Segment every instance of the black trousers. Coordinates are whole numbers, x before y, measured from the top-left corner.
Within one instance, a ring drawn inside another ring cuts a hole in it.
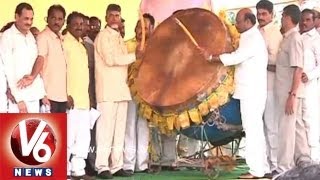
[[[53,113],[66,113],[67,107],[67,102],[58,102],[50,100],[49,99],[50,103],[50,112]]]

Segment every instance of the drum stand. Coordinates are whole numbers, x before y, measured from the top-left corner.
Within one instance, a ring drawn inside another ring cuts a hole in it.
[[[156,145],[161,150],[157,152],[157,159],[151,157],[155,155],[150,154],[149,170],[152,170],[151,173],[159,173],[163,167],[184,167],[188,169],[199,169],[205,173],[210,179],[216,179],[221,171],[229,171],[233,169],[236,165],[236,160],[235,155],[239,149],[239,145],[244,134],[242,131],[238,134],[233,137],[230,137],[227,141],[211,143],[207,136],[204,126],[206,124],[201,124],[201,138],[200,149],[193,154],[188,156],[180,156],[177,150],[177,146],[181,139],[181,135],[178,139],[178,142],[175,147],[176,160],[166,161],[162,159],[163,155],[163,143],[161,139],[161,135],[159,133],[155,134],[157,130],[153,127],[150,127],[151,136],[150,141],[151,146]],[[232,150],[230,155],[224,155],[223,148]],[[230,144],[232,148],[227,148],[223,146]]]

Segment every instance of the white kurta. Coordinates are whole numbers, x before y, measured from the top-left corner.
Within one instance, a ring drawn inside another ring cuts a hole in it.
[[[17,102],[23,101],[28,102],[37,101],[45,96],[45,91],[42,79],[38,75],[35,79],[33,83],[29,86],[23,89],[19,89],[17,86],[17,82],[25,75],[31,72],[36,59],[38,54],[37,51],[37,45],[33,36],[30,31],[25,35],[18,31],[15,25],[12,25],[11,28],[4,32],[1,37],[0,42],[1,56],[4,66],[5,73],[7,78],[8,84],[12,94],[15,98]],[[28,104],[31,104],[26,102],[28,110]],[[36,111],[39,112],[39,110]]]
[[[264,134],[264,129],[262,117],[265,106],[267,93],[267,72],[268,54],[264,39],[259,31],[256,27],[252,27],[252,28],[240,34],[240,39],[239,48],[235,51],[229,54],[224,54],[220,55],[220,59],[225,66],[235,65],[235,91],[233,97],[240,100],[240,112],[241,110],[243,128],[246,133],[246,162],[250,168],[249,172],[254,176],[261,177],[266,173],[270,171],[267,161],[266,148],[266,142]]]
[[[7,101],[8,103],[6,95],[7,84],[5,75],[4,70],[3,64],[0,56],[0,113],[6,113],[7,111]]]
[[[274,90],[275,72],[267,71],[267,98],[266,105],[263,118],[265,127],[264,128],[266,138],[267,146],[267,152],[268,160],[271,170],[275,170],[277,166],[277,157],[278,135],[278,123],[275,117],[275,95]],[[261,28],[260,27],[260,31],[263,36],[266,43],[267,48],[268,52],[268,65],[275,65],[276,61],[276,57],[279,49],[279,46],[282,40],[282,35],[280,32],[280,28],[274,22],[270,22],[270,23]]]
[[[311,150],[311,158],[315,161],[319,161],[319,155],[320,151],[319,146],[319,102],[318,98],[314,98],[319,96],[318,81],[319,76],[320,78],[320,45],[319,47],[320,41],[320,36],[316,30],[314,29],[309,31],[302,34],[303,39],[304,53],[304,71],[307,75],[308,81],[305,85],[305,97],[302,104],[303,112],[303,120],[307,123],[308,131],[308,142],[310,146]]]

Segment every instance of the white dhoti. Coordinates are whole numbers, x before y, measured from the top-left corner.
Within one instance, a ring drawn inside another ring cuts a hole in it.
[[[127,101],[122,101],[120,102],[104,102],[98,103],[97,108],[101,113],[101,115],[97,122],[96,127],[96,145],[97,149],[96,153],[96,161],[95,165],[97,170],[99,174],[104,171],[109,171],[113,174],[123,168],[123,158],[124,144],[126,124],[127,117],[128,103]],[[109,157],[111,162],[109,165]]]
[[[27,112],[30,113],[39,113],[40,111],[40,105],[39,100],[36,100],[32,101],[25,101],[26,106],[27,108]],[[19,113],[18,105],[13,103],[9,100],[8,107],[8,113]]]
[[[87,157],[90,144],[90,138],[91,140],[90,131],[90,112],[88,108],[88,110],[80,109],[73,109],[68,112],[67,117],[67,151],[68,169],[68,173],[70,176],[70,173],[75,176],[81,176],[86,174],[84,169],[86,164],[85,160]],[[71,154],[72,157],[70,161]]]
[[[264,113],[264,129],[266,141],[267,149],[267,155],[268,161],[271,171],[275,170],[277,167],[277,156],[278,136],[278,122],[275,115],[275,96],[273,91],[268,91],[266,105]]]
[[[251,99],[240,99],[240,109],[242,120],[243,128],[246,134],[246,139],[245,156],[246,162],[249,167],[249,172],[253,175],[258,177],[262,177],[271,170],[270,169],[267,161],[266,146],[266,142],[264,133],[264,129],[263,122],[262,118],[265,107],[266,99],[261,97],[257,98],[256,96]]]
[[[314,98],[319,96],[319,93],[317,88],[318,86],[317,80],[312,80],[305,84],[305,98],[303,99],[302,108],[303,113],[302,118],[305,123],[306,123],[307,131],[308,143],[310,147],[311,157],[311,159],[317,162],[319,162],[320,158],[319,139],[319,120],[319,102],[317,98]]]
[[[124,163],[123,168],[126,170],[139,171],[143,171],[148,168],[149,152],[148,154],[149,133],[148,122],[137,114],[137,104],[133,101],[129,101],[128,106],[128,112],[126,124],[125,140]]]

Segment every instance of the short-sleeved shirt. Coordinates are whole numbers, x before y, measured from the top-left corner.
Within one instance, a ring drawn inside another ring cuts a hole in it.
[[[66,77],[66,61],[62,44],[62,39],[61,35],[56,34],[47,27],[46,29],[39,34],[37,38],[38,50],[38,55],[44,57],[44,63],[43,68],[41,73],[43,80],[48,99],[59,102],[63,102],[67,101]]]
[[[298,67],[303,68],[304,63],[303,50],[303,44],[302,37],[299,32],[297,28],[293,28],[284,34],[284,38],[280,45],[280,48],[278,52],[276,64],[276,75],[275,90],[278,95],[283,96],[287,96],[291,90],[293,81],[294,67]],[[303,90],[304,92],[304,86],[302,82],[301,82],[297,91],[297,97],[303,97],[304,95]]]
[[[68,32],[64,37],[64,41],[63,44],[65,52],[67,64],[67,93],[73,97],[74,103],[74,107],[78,109],[90,109],[89,91],[88,93],[89,87],[89,76],[88,57],[87,52],[84,45],[82,44],[82,40],[79,41],[73,36]]]

